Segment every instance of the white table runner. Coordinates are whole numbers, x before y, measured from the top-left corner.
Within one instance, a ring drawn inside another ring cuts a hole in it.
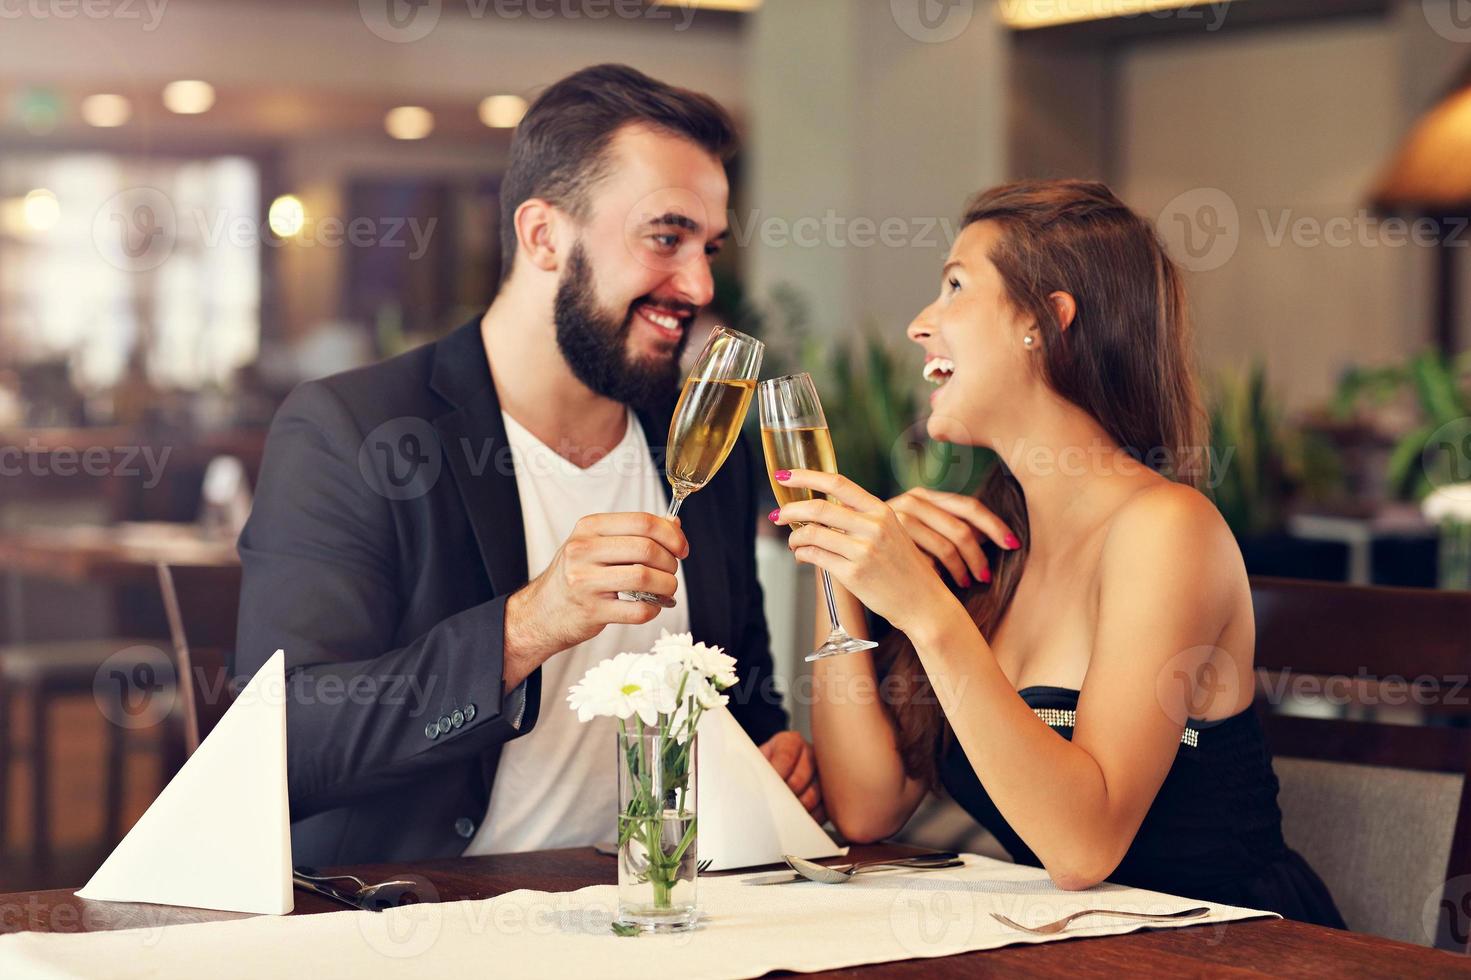
[[[1276,915],[1108,884],[1080,893],[1056,889],[1042,870],[965,854],[966,867],[927,873],[876,873],[840,886],[806,883],[766,886],[743,885],[744,874],[701,878],[698,887],[704,921],[700,929],[682,935],[617,937],[608,930],[617,904],[616,887],[606,884],[563,893],[520,890],[485,900],[416,905],[379,913],[348,911],[298,916],[257,918],[83,934],[20,933],[0,937],[0,977],[43,980],[99,977],[220,980],[282,976],[341,977],[350,975],[412,977],[549,975],[553,976],[745,978],[780,969],[806,972],[1078,937],[1122,934],[1143,928],[1195,926]],[[1207,904],[1211,913],[1197,919],[1158,923],[1090,916],[1055,938],[1021,933],[992,919],[994,911],[1027,925],[1050,921],[1081,909],[1102,907],[1143,912],[1165,912]]]

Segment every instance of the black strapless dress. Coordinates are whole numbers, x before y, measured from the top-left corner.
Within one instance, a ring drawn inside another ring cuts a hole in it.
[[[1278,784],[1256,712],[1251,708],[1219,722],[1189,722],[1173,764],[1128,851],[1109,881],[1217,903],[1277,912],[1286,918],[1337,928],[1347,928],[1326,887],[1302,857],[1285,845],[1277,801]],[[1040,867],[1040,861],[1003,818],[975,774],[958,742],[953,741],[940,760],[941,782],[956,801],[993,834],[1017,862]],[[1070,739],[1079,692],[1055,687],[1029,687],[1018,693],[1050,727]]]

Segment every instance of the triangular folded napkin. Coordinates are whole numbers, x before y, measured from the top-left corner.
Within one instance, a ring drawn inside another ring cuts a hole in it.
[[[699,816],[698,859],[712,861],[708,869],[714,871],[781,863],[783,853],[811,859],[836,856],[846,853],[819,826],[726,707],[710,710],[700,722],[698,736],[697,804]]]
[[[286,914],[293,910],[290,826],[287,781],[284,653],[278,650],[251,680],[220,721],[78,895],[84,899],[162,904],[249,913]]]

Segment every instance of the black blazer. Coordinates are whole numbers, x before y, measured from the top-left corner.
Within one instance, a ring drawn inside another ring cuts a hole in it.
[[[502,744],[534,727],[544,697],[549,710],[567,710],[564,691],[541,691],[539,669],[513,691],[502,690],[504,600],[528,580],[517,484],[477,319],[441,340],[381,363],[297,387],[280,408],[272,425],[250,519],[239,541],[244,573],[235,672],[237,683],[254,674],[278,647],[286,650],[288,763],[294,861],[317,866],[434,858],[460,855],[485,815]],[[697,640],[721,645],[738,660],[741,686],[731,693],[731,711],[758,744],[788,725],[773,683],[769,641],[755,569],[756,467],[744,439],[712,482],[688,500],[680,513],[691,551],[684,564],[691,629]],[[663,411],[639,415],[659,469],[675,392]]]

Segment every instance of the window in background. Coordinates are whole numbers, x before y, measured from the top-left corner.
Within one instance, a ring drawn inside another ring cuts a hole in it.
[[[84,393],[109,388],[125,377],[131,363],[160,388],[196,390],[224,383],[237,368],[255,360],[261,335],[260,180],[257,164],[241,156],[206,159],[136,159],[94,152],[0,157],[0,363],[25,369],[65,363],[72,385]]]

